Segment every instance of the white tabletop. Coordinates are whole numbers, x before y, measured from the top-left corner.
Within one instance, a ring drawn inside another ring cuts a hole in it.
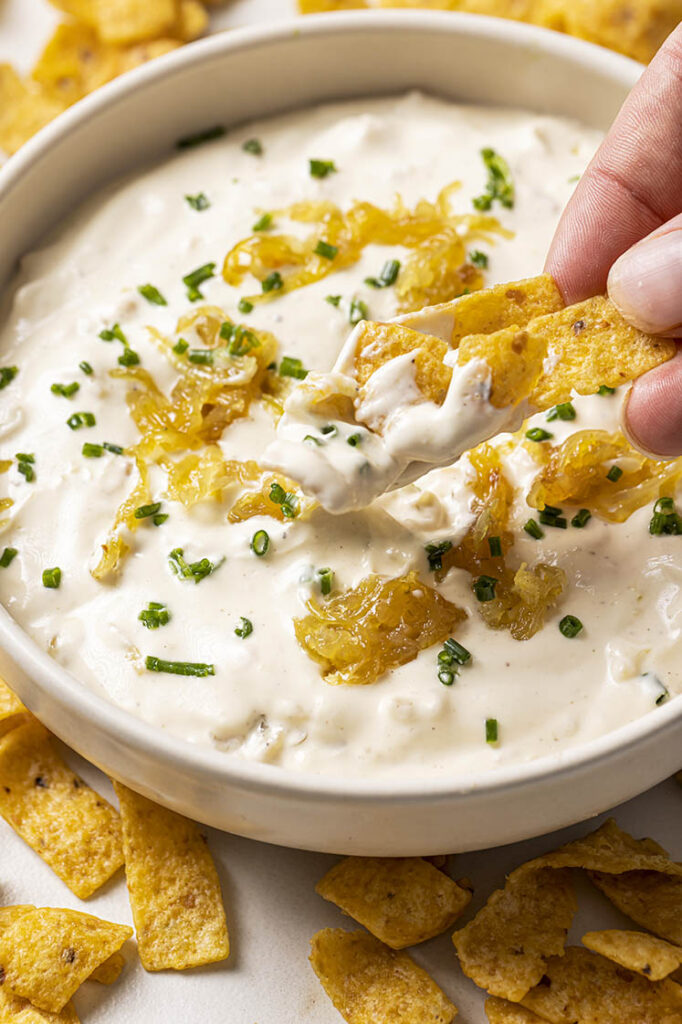
[[[278,848],[207,830],[221,880],[233,947],[229,960],[222,964],[185,973],[146,974],[130,945],[128,966],[117,984],[109,988],[91,983],[84,986],[73,1000],[84,1024],[298,1024],[339,1024],[341,1018],[328,1001],[307,962],[309,940],[316,930],[330,926],[353,926],[336,909],[314,894],[314,885],[335,858]],[[130,912],[122,873],[87,904],[79,901],[11,831],[0,821],[0,902],[72,907],[120,922],[130,922]],[[620,825],[637,836],[652,835],[678,859],[682,859],[682,788],[672,780],[613,811]],[[44,0],[0,0],[0,62],[10,60],[26,71],[59,16]],[[594,826],[596,822],[518,845],[452,858],[453,876],[470,878],[476,887],[474,908],[480,905],[513,866]],[[460,973],[448,934],[417,948],[414,958],[427,968],[458,1007],[462,1024],[485,1024],[482,994]],[[213,17],[216,30],[295,14],[295,0],[235,0]],[[576,942],[586,930],[620,925],[626,921],[586,882],[579,893],[580,911],[570,938]],[[106,796],[112,795],[106,778],[74,756],[69,760]]]

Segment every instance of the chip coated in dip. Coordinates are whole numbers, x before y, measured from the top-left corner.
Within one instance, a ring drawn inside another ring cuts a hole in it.
[[[490,284],[537,275],[559,214],[600,139],[578,124],[523,112],[458,106],[414,95],[328,106],[252,125],[174,155],[93,197],[41,250],[26,257],[0,326],[0,457],[3,461],[0,598],[19,623],[83,684],[162,730],[231,755],[317,773],[370,776],[462,775],[560,753],[649,713],[680,691],[678,640],[682,616],[675,493],[678,467],[642,461],[618,433],[621,396],[608,391],[563,403],[489,444],[354,513],[332,517],[303,495],[295,474],[264,469],[262,458],[286,399],[310,371],[329,372],[353,323],[363,318],[385,320]],[[345,430],[347,408],[339,401],[311,446]],[[345,437],[352,458],[362,452],[362,432]]]

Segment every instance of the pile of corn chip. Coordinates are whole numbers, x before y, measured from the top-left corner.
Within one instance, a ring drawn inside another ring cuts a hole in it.
[[[165,54],[202,35],[208,26],[207,4],[215,0],[77,0],[50,0],[69,17],[56,28],[29,77],[23,79],[10,64],[0,64],[0,149],[11,155],[29,138],[69,106],[119,75],[155,57]]]

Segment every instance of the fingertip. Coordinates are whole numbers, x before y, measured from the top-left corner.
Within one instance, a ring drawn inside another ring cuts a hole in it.
[[[682,349],[673,359],[643,376],[633,384],[623,410],[623,428],[632,445],[646,455],[658,459],[670,459],[682,455]]]

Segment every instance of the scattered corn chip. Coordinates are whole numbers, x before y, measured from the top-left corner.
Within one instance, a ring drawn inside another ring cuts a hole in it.
[[[590,873],[590,878],[618,909],[639,925],[676,944],[682,945],[682,878],[664,874],[657,871],[635,870],[616,875],[598,872]]]
[[[52,120],[65,109],[66,103],[56,98],[45,95],[39,86],[29,80],[22,80],[9,64],[0,64],[0,148],[9,154],[13,154],[34,134]]]
[[[546,966],[542,982],[522,999],[523,1005],[553,1024],[679,1024],[682,1020],[682,988],[669,981],[651,982],[590,951],[577,947],[567,947],[564,956],[552,958]]]
[[[0,1021],[4,1024],[80,1024],[79,1019],[70,1003],[57,1014],[35,1008],[28,1000],[14,997],[0,985]]]
[[[28,710],[19,699],[9,688],[4,681],[0,678],[0,737],[29,718],[30,714]]]
[[[118,979],[125,965],[125,958],[121,952],[114,952],[111,956],[96,968],[89,977],[89,980],[94,981],[106,985],[111,985]]]
[[[682,2],[678,0],[638,0],[637,4],[628,0],[600,0],[599,5],[587,0],[562,0],[561,5],[565,31],[571,34],[617,51],[645,63],[649,62],[667,37],[682,20]]]
[[[339,929],[326,929],[316,934],[312,939],[310,962],[331,1001],[348,1024],[450,1024],[458,1011],[428,974],[405,953],[392,950],[364,931],[349,932]]]
[[[570,872],[545,868],[529,871],[522,868],[513,873],[508,879],[504,889],[495,891],[472,921],[452,936],[463,972],[491,994],[518,1002],[543,976],[547,959],[563,951],[567,933],[577,907]]]
[[[0,740],[0,814],[78,897],[86,898],[110,878],[123,862],[119,819],[113,808],[68,768],[53,748],[48,732],[36,721],[31,720],[14,729]]]
[[[546,1024],[545,1018],[538,1017],[536,1014],[522,1006],[496,997],[490,997],[485,1004],[485,1009],[489,1024]]]
[[[322,897],[334,903],[392,949],[400,949],[423,942],[439,934],[452,925],[470,902],[471,893],[460,887],[435,866],[420,858],[373,858],[347,857],[335,865],[317,885],[316,890]]]
[[[176,0],[87,0],[50,0],[54,5],[96,31],[98,38],[103,42],[121,45],[153,39],[172,34],[178,18],[178,5]]]
[[[180,0],[179,9],[173,35],[177,35],[183,42],[189,42],[198,38],[203,34],[208,25],[208,15],[204,6],[197,0]]]
[[[637,840],[619,828],[614,819],[608,819],[598,829],[584,837],[522,865],[517,871],[533,871],[540,867],[569,868],[582,868],[589,871],[604,872],[613,875],[640,870],[659,872],[682,879],[682,865],[672,862],[664,849],[651,839]]]
[[[521,329],[535,318],[561,311],[565,306],[556,284],[551,276],[544,274],[534,278],[499,285],[461,297],[451,304],[454,321],[451,339],[452,347],[457,347],[464,337],[476,334],[490,334],[514,326]]]
[[[212,858],[205,841],[195,823],[140,796],[119,783],[114,783],[120,803],[128,889],[137,935],[139,955],[145,970],[184,969],[223,960],[229,955],[229,942],[219,881]]]
[[[592,951],[630,970],[643,975],[652,981],[657,981],[672,975],[682,964],[682,948],[645,933],[621,930],[590,931],[582,937],[583,944]]]
[[[132,935],[131,927],[112,923],[69,909],[46,908],[27,911],[21,906],[14,921],[7,923],[0,934],[0,965],[3,987],[14,996],[27,999],[36,1007],[54,1013],[59,1013],[82,983]]]

